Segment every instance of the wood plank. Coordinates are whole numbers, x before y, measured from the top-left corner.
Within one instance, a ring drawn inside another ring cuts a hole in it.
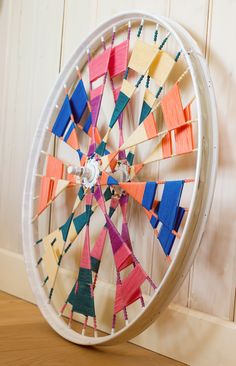
[[[75,0],[66,0],[65,3],[64,21],[63,32],[62,57],[62,65],[63,67],[70,56],[71,56],[73,51],[80,45],[83,40],[93,29],[96,23],[97,0],[90,0],[83,2]]]
[[[41,1],[35,1],[20,0],[4,2],[4,10],[7,5],[8,9],[0,12],[0,23],[3,23],[7,31],[7,43],[3,44],[4,67],[0,69],[1,79],[5,79],[0,89],[4,90],[0,103],[0,119],[1,123],[0,132],[0,164],[1,168],[0,209],[1,222],[0,226],[1,234],[1,246],[16,251],[21,251],[21,243],[20,239],[21,225],[22,195],[27,161],[32,141],[41,111],[51,87],[58,73],[61,38],[61,32],[63,4],[63,0]],[[10,15],[5,17],[6,10]]]
[[[186,2],[183,0],[171,0],[170,3],[169,16],[185,28],[192,36],[195,39],[204,54],[205,48],[205,44],[207,37],[208,13],[208,2],[210,1],[202,0],[194,3],[192,2]],[[189,302],[189,290],[191,282],[191,271],[185,280],[174,300],[175,302],[184,306],[187,306]],[[178,167],[181,171],[181,175],[185,173],[187,177],[195,163],[194,155],[179,158]],[[186,81],[180,85],[183,100],[187,101],[191,99],[192,91],[187,84],[188,80],[184,80]],[[160,172],[166,172],[168,175],[168,171],[175,171],[176,158],[169,162],[160,168]],[[183,91],[185,87],[187,92]],[[187,195],[190,197],[191,192]]]
[[[235,222],[235,163],[236,159],[235,140],[236,126],[234,122],[236,111],[236,106],[234,98],[236,91],[235,81],[236,75],[235,67],[236,57],[233,47],[235,41],[236,33],[234,14],[236,10],[236,3],[228,0],[222,4],[220,0],[215,0],[212,4],[211,27],[209,38],[209,48],[208,55],[209,65],[216,96],[218,113],[220,141],[219,156],[219,164],[215,194],[210,216],[204,238],[194,266],[193,281],[191,295],[191,307],[201,310],[220,317],[232,320],[233,319],[236,276],[235,259],[236,259],[235,242],[236,231]]]
[[[146,350],[131,344],[127,343],[117,346],[102,348],[98,348],[80,347],[66,341],[55,333],[52,330],[41,316],[36,306],[30,304],[1,292],[0,297],[0,352],[1,362],[5,365],[45,364],[49,365],[62,364],[78,365],[78,359],[81,364],[112,365],[141,365],[146,361],[150,366],[160,364],[164,366],[180,366],[184,364]]]
[[[168,2],[162,0],[158,2],[158,7],[156,3],[151,0],[144,1],[145,3],[141,0],[137,0],[129,1],[121,0],[118,2],[112,2],[112,3],[108,0],[98,0],[97,13],[97,19],[99,23],[109,18],[110,17],[122,12],[128,11],[139,10],[145,11],[151,13],[157,13],[161,15],[167,14],[168,8]]]

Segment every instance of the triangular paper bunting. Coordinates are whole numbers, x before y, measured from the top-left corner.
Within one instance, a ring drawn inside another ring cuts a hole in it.
[[[56,120],[54,124],[52,129],[52,133],[59,137],[61,137],[63,136],[68,125],[70,121],[72,112],[71,110],[70,103],[68,96],[67,95],[60,110]]]
[[[143,163],[139,163],[141,164],[137,164],[130,166],[130,170],[129,175],[130,180],[131,180],[140,172],[144,165]]]
[[[126,106],[129,102],[136,88],[136,87],[125,79],[124,79],[121,87],[120,92],[118,96],[114,110],[112,114],[111,121],[110,119],[109,127],[112,128],[115,124],[121,114],[124,110]]]
[[[157,145],[148,157],[144,160],[144,164],[145,164],[161,160],[162,159],[163,159],[162,145],[163,144],[159,143]]]
[[[92,125],[95,126],[96,126],[100,109],[101,105],[101,103],[103,95],[103,87],[102,89],[102,93],[101,93],[97,95],[92,99],[90,101],[91,108],[92,120]],[[99,88],[100,90],[100,87]]]
[[[157,55],[153,61],[149,69],[149,74],[156,82],[158,86],[163,86],[167,79],[172,69],[176,62],[175,61],[168,53],[162,50]]]
[[[164,120],[169,130],[176,128],[181,125],[185,124],[185,118],[181,99],[180,94],[178,83],[177,82],[163,98],[162,97],[161,103],[161,107],[163,112]]]
[[[103,185],[118,185],[118,181],[114,178],[108,174],[104,171],[102,171],[100,178],[100,184]]]
[[[46,174],[44,174],[48,177],[52,177],[61,178],[63,177],[64,165],[62,161],[51,155],[48,155],[47,159]]]
[[[152,62],[156,56],[159,51],[157,46],[155,45],[151,45],[147,43],[140,39],[137,39],[132,52],[129,62],[128,67],[132,69],[141,75],[145,75]]]
[[[119,149],[124,150],[131,147],[146,141],[155,137],[159,135],[158,134],[157,124],[154,117],[152,113],[145,119],[145,121],[136,128],[133,133],[129,136],[125,142]]]
[[[142,204],[142,200],[144,195],[145,187],[146,183],[144,182],[132,182],[124,183],[120,182],[119,185],[122,189],[132,197],[139,203]]]
[[[111,52],[111,47],[109,47],[102,53],[97,56],[96,56],[90,61],[88,65],[89,67],[89,78],[90,82],[92,82],[96,80],[102,76],[107,72],[108,68],[109,61]]]
[[[70,102],[73,115],[75,123],[79,123],[82,116],[87,106],[88,99],[87,95],[82,79],[80,79],[70,99]]]
[[[91,252],[91,267],[93,271],[93,272],[98,273],[99,268],[102,255],[106,239],[107,235],[107,228],[104,226],[101,231],[97,239]]]
[[[84,268],[91,269],[90,252],[90,242],[89,231],[89,227],[87,224],[85,234],[85,238],[84,245],[81,257],[80,267]]]
[[[174,132],[175,134],[175,138],[176,154],[181,154],[191,152],[194,148],[194,142],[193,135],[192,124],[186,124],[186,126],[181,127],[177,128]],[[191,116],[191,112],[190,105],[187,105],[187,106],[184,110],[185,121],[190,121],[192,117]]]
[[[117,159],[115,158],[118,154],[118,151],[116,151],[116,152],[108,154],[102,157],[101,156],[100,162],[100,166],[102,170],[106,169],[109,166],[111,169],[113,171],[117,163]]]
[[[53,187],[53,190],[51,199],[53,200],[71,183],[67,180],[59,179],[55,179]]]
[[[151,209],[154,199],[156,191],[157,186],[157,182],[130,182],[126,183],[119,183],[119,186],[123,189],[131,196],[140,204],[147,209]]]
[[[143,283],[144,283],[148,276],[147,275],[140,264],[137,264],[128,275],[122,282],[123,283],[118,283],[116,287],[116,292],[115,305],[114,312],[115,314],[122,310],[129,305],[133,303],[141,297],[142,295],[140,288]]]
[[[80,149],[77,134],[74,123],[73,125],[72,123],[69,129],[64,138],[64,141],[68,144],[75,150],[77,150],[76,151]]]
[[[117,270],[120,271],[122,270],[131,264],[134,263],[134,259],[132,253],[126,244],[108,215],[106,215],[107,225],[108,230],[111,244],[113,252],[115,263]]]
[[[160,205],[158,211],[158,215],[159,219],[165,226],[171,230],[173,230],[180,201],[184,184],[184,181],[180,180],[182,181],[169,181],[165,183],[161,201],[160,200]]]
[[[108,69],[109,69],[110,78],[113,78],[125,71],[127,66],[128,53],[129,43],[129,42],[130,41],[126,40],[112,48],[109,63]]]

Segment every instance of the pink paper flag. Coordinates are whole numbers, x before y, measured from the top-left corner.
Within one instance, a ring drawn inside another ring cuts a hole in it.
[[[125,71],[127,66],[128,54],[129,41],[125,39],[125,41],[116,46],[112,48],[110,57],[109,66],[108,66],[110,77],[113,78]]]
[[[110,59],[111,47],[110,47],[107,49],[101,54],[92,59],[89,63],[89,76],[90,82],[92,82],[96,80],[107,72],[108,68],[109,60]]]

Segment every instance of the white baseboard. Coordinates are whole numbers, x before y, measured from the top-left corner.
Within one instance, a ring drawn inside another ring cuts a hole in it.
[[[27,276],[23,255],[19,254],[0,248],[0,290],[4,291],[17,297],[21,298],[30,302],[35,303],[34,295],[33,295]]]
[[[236,354],[235,350],[236,338],[236,323],[225,321],[218,318],[177,305],[171,304],[167,310],[162,315],[152,326],[132,341],[133,343],[182,362],[192,366],[235,366],[236,362]],[[23,256],[0,248],[0,290],[34,303],[34,298],[27,277]]]

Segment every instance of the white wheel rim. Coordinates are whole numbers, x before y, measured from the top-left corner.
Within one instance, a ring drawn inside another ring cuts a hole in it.
[[[112,344],[132,338],[149,326],[161,313],[169,303],[179,288],[189,270],[198,249],[203,234],[211,204],[214,189],[217,161],[217,121],[213,90],[207,66],[196,44],[184,29],[171,20],[161,17],[139,12],[124,13],[112,18],[101,25],[85,39],[73,55],[65,67],[52,90],[40,119],[39,125],[35,136],[27,170],[23,202],[23,218],[22,222],[24,253],[29,279],[39,307],[42,313],[54,330],[67,339],[75,343],[84,344]],[[198,117],[198,144],[197,163],[195,177],[194,190],[188,216],[176,257],[167,271],[156,293],[146,307],[144,312],[131,322],[128,327],[112,335],[99,338],[85,337],[66,327],[65,323],[58,317],[51,306],[47,304],[47,296],[41,287],[39,274],[34,265],[35,257],[33,246],[34,236],[33,228],[30,224],[33,210],[32,203],[32,196],[34,189],[36,171],[41,148],[46,139],[45,129],[65,83],[81,56],[85,63],[85,51],[92,42],[93,47],[100,41],[100,37],[110,32],[113,25],[119,26],[125,24],[130,20],[140,19],[141,16],[160,24],[170,31],[182,49],[189,67],[195,91]],[[211,123],[207,124],[208,119]]]

